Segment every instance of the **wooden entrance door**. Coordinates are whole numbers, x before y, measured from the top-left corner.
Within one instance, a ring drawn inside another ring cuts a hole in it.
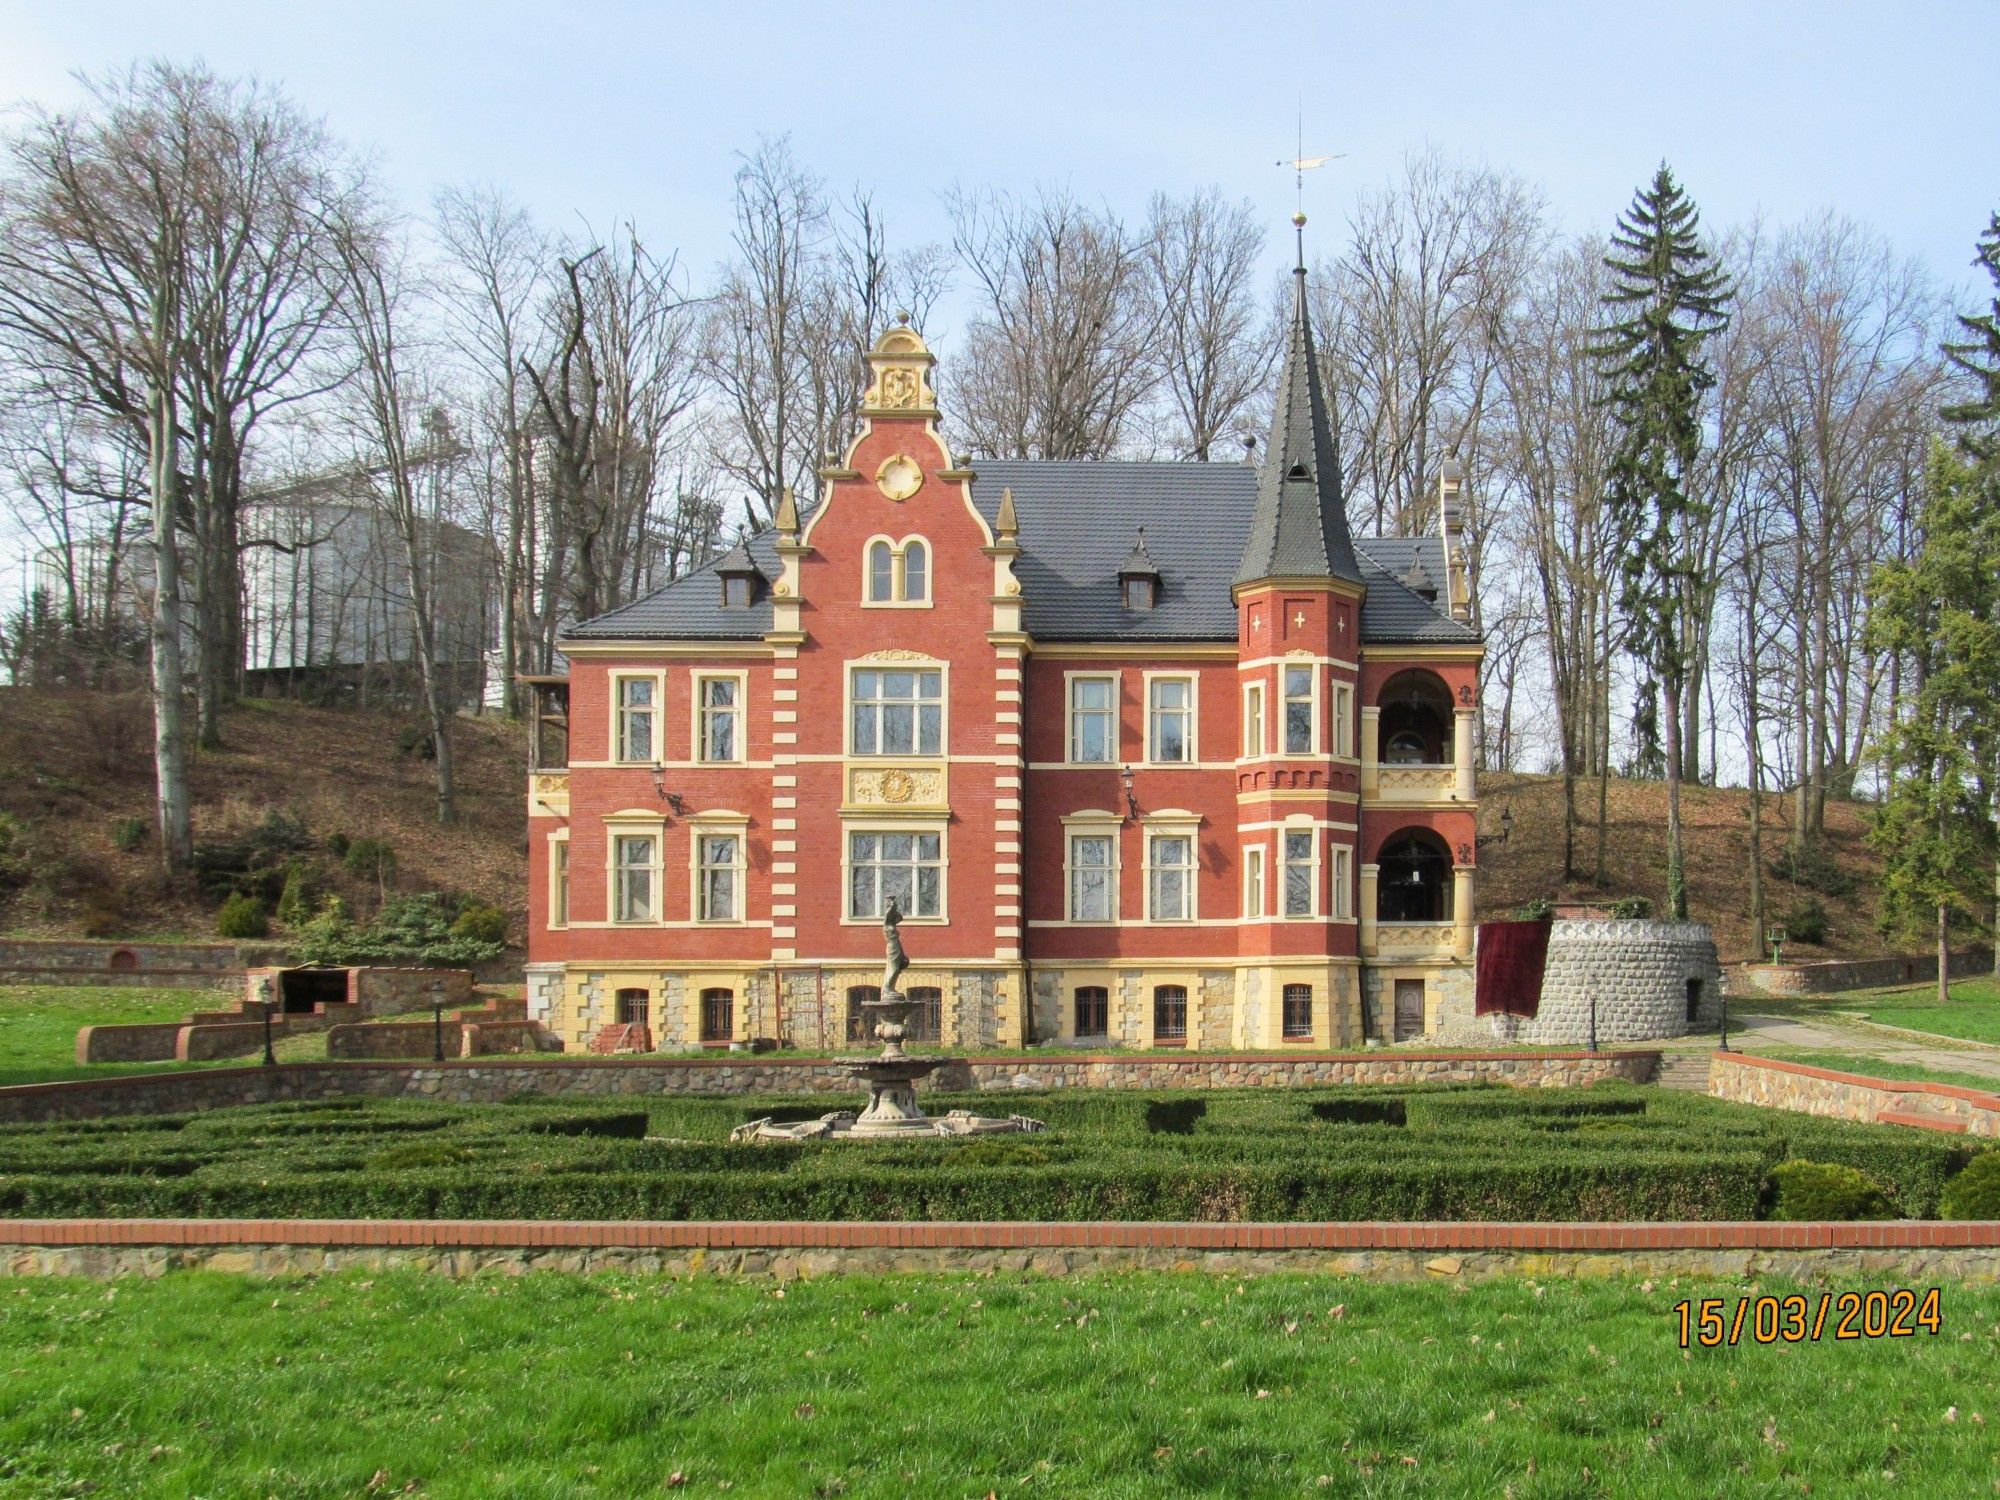
[[[1424,1030],[1424,981],[1420,979],[1396,979],[1395,986],[1394,1040],[1399,1042],[1423,1035]]]

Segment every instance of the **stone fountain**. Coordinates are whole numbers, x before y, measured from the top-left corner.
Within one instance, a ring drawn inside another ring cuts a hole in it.
[[[887,957],[879,998],[861,1004],[874,1023],[871,1029],[884,1046],[879,1057],[846,1066],[848,1073],[869,1088],[869,1103],[858,1115],[850,1111],[832,1112],[809,1122],[779,1123],[767,1118],[746,1123],[732,1132],[732,1140],[878,1140],[920,1137],[953,1137],[1043,1130],[1043,1123],[1017,1114],[997,1119],[957,1109],[933,1120],[918,1106],[914,1083],[942,1066],[943,1060],[910,1057],[903,1046],[914,1001],[896,984],[909,962],[898,931],[902,916],[892,899],[882,919]]]

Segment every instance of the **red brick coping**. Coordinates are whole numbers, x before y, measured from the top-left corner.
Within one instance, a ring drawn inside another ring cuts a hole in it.
[[[1926,1094],[1965,1101],[1981,1108],[2000,1110],[2000,1093],[1922,1080],[1891,1079],[1829,1070],[1788,1061],[1766,1058],[1733,1050],[1728,1052],[1718,1051],[1712,1055],[1717,1059],[1839,1083],[1875,1088],[1897,1093]]]
[[[2000,1221],[1760,1222],[1334,1222],[1234,1223],[1085,1221],[1065,1222],[554,1221],[492,1220],[0,1219],[0,1244],[37,1247],[226,1246],[470,1248],[792,1249],[826,1248],[987,1250],[1137,1248],[1193,1250],[1628,1251],[1672,1249],[2000,1249]]]

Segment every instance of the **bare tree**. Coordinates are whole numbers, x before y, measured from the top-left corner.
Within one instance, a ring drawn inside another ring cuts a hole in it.
[[[199,148],[205,122],[200,94],[173,70],[158,66],[89,85],[91,110],[75,117],[32,111],[24,129],[9,142],[10,169],[0,202],[0,328],[21,371],[45,390],[95,407],[130,432],[145,454],[154,582],[150,648],[158,811],[163,857],[170,872],[184,870],[191,861],[191,824],[183,738],[183,631],[179,525],[186,498],[182,464],[182,390],[189,363]]]
[[[1179,200],[1159,192],[1152,197],[1142,256],[1152,296],[1160,311],[1160,331],[1155,350],[1157,386],[1171,407],[1175,422],[1174,445],[1181,456],[1208,461],[1217,442],[1240,426],[1247,410],[1264,392],[1279,347],[1259,306],[1254,282],[1266,238],[1248,201],[1228,203],[1212,188]]]
[[[443,291],[453,342],[478,391],[477,412],[500,503],[495,539],[499,565],[503,711],[511,718],[519,713],[516,675],[529,667],[524,609],[533,559],[534,518],[530,502],[530,417],[533,398],[522,373],[524,363],[534,362],[542,326],[534,312],[545,296],[552,246],[523,210],[491,187],[445,188],[434,199],[434,220],[445,255]]]
[[[1156,381],[1160,311],[1148,293],[1143,249],[1113,216],[1091,212],[1064,193],[1046,189],[1027,201],[955,190],[947,196],[957,250],[976,284],[979,308],[967,332],[964,355],[952,365],[960,415],[975,451],[1002,457],[1054,459],[1105,458],[1120,448],[1129,421]]]
[[[414,652],[433,748],[438,822],[448,825],[457,819],[450,706],[438,656],[440,605],[444,584],[439,569],[444,474],[459,453],[416,331],[418,318],[400,226],[355,216],[335,229],[332,246],[343,276],[347,332],[353,341],[356,373],[350,387],[361,469],[400,541]]]

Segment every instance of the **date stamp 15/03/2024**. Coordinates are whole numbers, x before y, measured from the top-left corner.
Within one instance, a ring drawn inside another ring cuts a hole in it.
[[[1934,1287],[1921,1291],[1907,1288],[1744,1297],[1688,1299],[1674,1305],[1680,1348],[1736,1346],[1747,1336],[1756,1344],[1814,1342],[1822,1339],[1855,1340],[1938,1335],[1942,1327],[1942,1290]]]

